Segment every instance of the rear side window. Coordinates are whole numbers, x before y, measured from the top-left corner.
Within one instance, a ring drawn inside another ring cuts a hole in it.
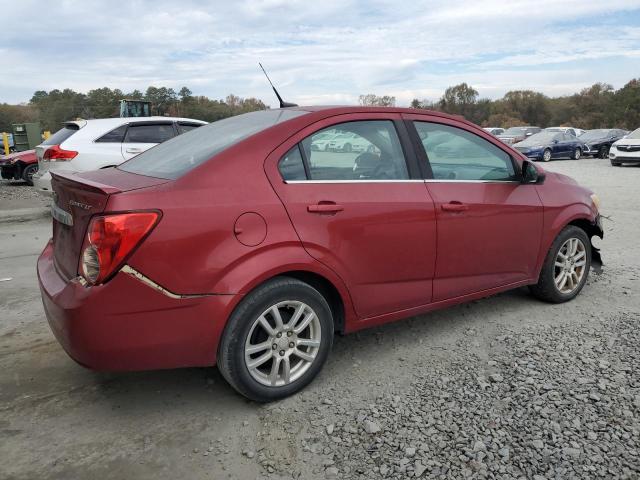
[[[182,134],[197,128],[203,126],[202,124],[190,123],[178,123],[178,134]]]
[[[393,122],[388,120],[372,121],[348,122],[332,126],[331,128],[318,131],[301,142],[308,161],[310,180],[353,180],[357,181],[378,180],[401,180],[409,178],[405,157]]]
[[[425,122],[413,122],[423,145],[433,172],[434,179],[447,180],[465,180],[502,181],[513,180],[515,175],[513,163],[509,155],[504,151],[485,139],[465,130],[441,124]]]
[[[126,124],[112,130],[96,140],[94,141],[101,143],[122,143],[127,129],[127,125]]]
[[[303,161],[298,145],[296,144],[279,162],[278,167],[282,176],[285,181],[301,180],[305,180],[307,179]]]
[[[79,126],[75,124],[68,124],[45,140],[41,145],[60,145],[75,133],[79,130]]]
[[[303,110],[293,110],[274,109],[253,112],[217,121],[183,134],[144,152],[119,166],[121,170],[143,175],[168,179],[176,179],[231,146],[275,125],[309,113]]]
[[[140,125],[130,124],[125,136],[124,143],[161,143],[175,136],[174,126],[170,124],[148,124]]]

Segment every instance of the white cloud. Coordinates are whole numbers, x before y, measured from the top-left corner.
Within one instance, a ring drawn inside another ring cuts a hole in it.
[[[7,23],[0,31],[0,55],[10,67],[0,78],[0,101],[27,101],[35,90],[67,87],[82,91],[104,86],[126,90],[143,89],[149,85],[188,86],[196,93],[220,99],[230,92],[243,96],[257,96],[274,105],[273,95],[256,64],[262,61],[287,100],[303,103],[354,103],[362,93],[390,94],[406,105],[413,97],[437,98],[447,86],[466,80],[484,95],[497,98],[510,89],[532,88],[552,95],[570,93],[600,80],[619,86],[638,74],[636,66],[640,55],[640,7],[637,0],[612,0],[600,2],[540,0],[532,1],[417,1],[407,5],[391,1],[305,1],[263,0],[255,2],[137,1],[122,4],[103,1],[63,1],[43,15],[39,1],[23,0],[4,7],[4,18],[37,18],[37,27],[26,30],[21,22]]]

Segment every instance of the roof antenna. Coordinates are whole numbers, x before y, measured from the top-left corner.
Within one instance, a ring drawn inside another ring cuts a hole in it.
[[[280,107],[281,108],[292,107],[296,107],[299,105],[292,103],[286,102],[284,101],[271,81],[267,73],[261,63],[259,61],[259,65],[265,75],[273,90],[279,101]]]

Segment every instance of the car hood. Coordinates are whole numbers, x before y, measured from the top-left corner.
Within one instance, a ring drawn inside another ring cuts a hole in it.
[[[635,139],[625,138],[627,139],[622,139],[615,142],[615,145],[625,145],[640,146],[640,139]]]

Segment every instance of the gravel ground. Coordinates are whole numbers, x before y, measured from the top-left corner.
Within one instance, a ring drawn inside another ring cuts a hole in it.
[[[24,182],[11,180],[0,179],[0,210],[10,210],[20,208],[43,207],[48,205],[49,201],[44,197],[38,194],[33,187],[31,187]]]
[[[441,478],[558,479],[640,478],[640,294],[640,251],[634,247],[640,237],[639,200],[640,168],[612,168],[606,160],[550,162],[545,168],[569,174],[601,195],[606,239],[601,244],[605,266],[602,275],[591,275],[582,293],[574,301],[556,306],[538,302],[524,288],[337,339],[324,373],[300,394],[273,404],[259,405],[242,399],[230,389],[215,369],[193,369],[127,374],[96,374],[74,364],[54,341],[43,317],[32,264],[51,228],[46,222],[0,226],[0,277],[13,277],[0,285],[0,460],[0,478],[78,478],[313,479]]]

